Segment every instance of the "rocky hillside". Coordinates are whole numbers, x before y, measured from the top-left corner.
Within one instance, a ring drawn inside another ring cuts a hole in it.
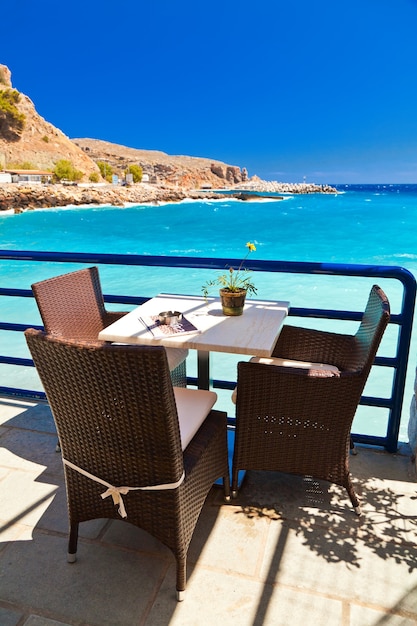
[[[24,115],[23,129],[19,132],[12,133],[0,115],[0,170],[18,166],[25,163],[30,163],[34,169],[53,170],[56,162],[62,159],[71,161],[75,168],[83,172],[86,179],[93,172],[99,172],[98,167],[90,157],[58,129],[48,122],[36,112],[35,106],[28,96],[17,92],[19,97],[15,105],[20,114]],[[0,64],[0,91],[6,92],[12,89],[11,74],[6,66]]]
[[[95,161],[104,161],[112,167],[114,173],[121,175],[129,165],[136,164],[141,166],[144,174],[148,175],[150,182],[166,184],[187,189],[199,188],[208,185],[215,188],[239,184],[247,180],[247,173],[246,169],[205,158],[185,156],[173,156],[160,151],[141,150],[110,143],[105,141],[92,139],[73,139],[73,142]]]
[[[29,97],[13,89],[10,70],[5,65],[0,65],[0,106],[2,94],[10,96],[12,91],[16,101],[12,103],[23,121],[14,128],[7,122],[7,113],[0,107],[0,169],[8,169],[30,163],[34,169],[53,170],[57,161],[64,159],[70,161],[74,168],[84,173],[83,180],[88,181],[90,173],[99,172],[96,162],[103,161],[109,164],[115,173],[121,177],[128,165],[139,164],[151,182],[189,189],[198,188],[202,186],[221,187],[238,184],[247,180],[246,170],[209,159],[184,156],[171,156],[162,152],[154,151],[140,150],[93,139],[76,139],[72,140],[38,114],[33,103]]]

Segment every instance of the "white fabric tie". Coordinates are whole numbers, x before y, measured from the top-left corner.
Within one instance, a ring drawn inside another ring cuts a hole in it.
[[[177,482],[142,487],[114,486],[107,482],[95,476],[72,463],[63,458],[62,459],[64,464],[94,481],[107,487],[107,490],[101,494],[102,500],[110,496],[112,497],[114,505],[118,505],[118,512],[122,518],[126,518],[127,515],[122,496],[127,494],[130,490],[165,490],[174,489],[181,485],[185,478],[185,472],[183,472],[180,478]]]

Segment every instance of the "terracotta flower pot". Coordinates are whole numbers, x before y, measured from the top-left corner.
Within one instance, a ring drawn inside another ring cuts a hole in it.
[[[247,292],[246,290],[242,289],[236,292],[229,291],[228,289],[220,289],[220,297],[222,306],[223,314],[229,316],[238,316],[243,314],[244,305]]]

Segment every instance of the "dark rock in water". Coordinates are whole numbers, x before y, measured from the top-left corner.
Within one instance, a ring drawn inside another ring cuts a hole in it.
[[[265,195],[267,194],[257,193],[243,193],[239,192],[241,193],[233,194],[233,197],[243,201],[255,201],[260,199],[264,199],[283,200],[284,198],[283,196]]]

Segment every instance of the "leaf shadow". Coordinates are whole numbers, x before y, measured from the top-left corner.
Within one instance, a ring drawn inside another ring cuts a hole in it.
[[[268,518],[272,522],[280,521],[291,525],[298,537],[302,537],[304,545],[330,563],[343,562],[350,568],[360,568],[364,545],[382,560],[392,559],[398,564],[405,564],[410,572],[417,568],[415,546],[417,542],[417,516],[416,511],[417,489],[414,485],[402,493],[392,487],[392,481],[373,477],[354,479],[355,490],[361,501],[362,515],[358,517],[354,512],[346,492],[342,487],[306,476],[291,475],[278,472],[262,472],[248,471],[235,504],[239,507],[236,513],[251,518]]]

